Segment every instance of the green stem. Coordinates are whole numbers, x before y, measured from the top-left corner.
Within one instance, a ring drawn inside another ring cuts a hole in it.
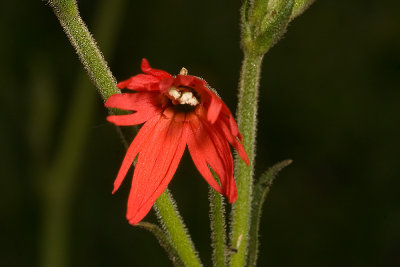
[[[154,206],[158,217],[164,229],[169,235],[174,247],[185,266],[190,266],[197,267],[202,265],[195,250],[192,242],[184,224],[177,209],[176,208],[176,204],[168,190],[166,190],[157,200]]]
[[[211,236],[213,251],[213,263],[215,267],[222,267],[226,266],[226,239],[225,212],[225,208],[223,198],[217,191],[210,187],[209,191],[210,209]]]
[[[239,100],[237,113],[238,125],[243,137],[243,142],[250,161],[248,166],[236,155],[236,167],[235,174],[238,191],[238,198],[233,207],[231,220],[232,220],[231,243],[232,249],[238,251],[231,256],[230,265],[240,267],[245,266],[248,243],[248,238],[251,208],[251,199],[253,183],[256,132],[258,100],[258,91],[262,59],[262,55],[245,51],[242,66],[239,88]]]
[[[116,87],[116,81],[108,67],[106,62],[97,45],[79,14],[78,8],[75,0],[49,0],[50,7],[52,7],[71,43],[74,47],[84,66],[105,101],[111,95],[119,93],[119,91]]]
[[[74,47],[82,62],[99,91],[104,100],[114,94],[120,93],[116,86],[116,81],[108,67],[107,64],[85,24],[79,15],[78,8],[75,0],[49,0],[49,3],[52,7],[71,43]],[[183,222],[176,209],[171,195],[164,192],[155,203],[158,211],[161,222],[170,236],[175,248],[177,249],[179,255],[184,263],[188,266],[201,266],[198,258],[189,235],[188,235]]]

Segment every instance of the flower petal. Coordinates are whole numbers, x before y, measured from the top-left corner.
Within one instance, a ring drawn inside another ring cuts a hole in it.
[[[130,145],[127,151],[120,168],[115,181],[114,186],[113,193],[118,190],[119,187],[124,179],[136,156],[142,148],[142,147],[146,145],[146,141],[153,131],[159,120],[161,116],[158,116],[146,122],[141,128]]]
[[[151,108],[157,105],[158,96],[158,92],[139,92],[135,93],[131,93],[115,94],[109,97],[104,105],[109,108],[115,108],[127,110],[136,111],[142,109]]]
[[[155,106],[152,106],[145,109],[142,109],[132,114],[124,115],[111,115],[107,117],[107,120],[112,123],[119,126],[128,126],[141,124],[147,121],[161,113],[159,108]]]
[[[143,58],[141,64],[141,68],[144,73],[149,74],[153,76],[158,78],[160,80],[170,78],[174,77],[172,75],[162,70],[155,69],[151,68],[147,59]]]
[[[237,196],[235,183],[233,176],[233,160],[227,142],[217,138],[214,133],[211,137],[204,123],[199,119],[193,118],[190,122],[191,130],[188,142],[188,147],[194,163],[201,174],[212,187],[220,193],[226,195],[230,202],[234,202]],[[220,181],[221,186],[216,182],[210,171],[208,165],[212,168],[218,176]]]
[[[224,168],[224,173],[220,176],[219,176],[223,190],[223,194],[227,196],[230,203],[234,202],[237,198],[237,193],[236,184],[233,175],[233,158],[230,149],[229,145],[226,139],[220,131],[212,125],[206,124],[208,123],[203,123],[204,127],[213,143],[219,155],[222,160]]]
[[[218,117],[219,117],[222,106],[223,105],[221,100],[214,94],[211,97],[211,102],[207,112],[207,120],[212,124],[214,124]]]
[[[228,141],[237,151],[240,157],[244,160],[247,165],[249,164],[249,159],[242,143],[238,139],[239,137],[233,135],[231,130],[228,128],[227,124],[223,120],[219,120],[215,125]]]
[[[151,75],[142,74],[138,74],[130,78],[129,79],[118,83],[117,86],[120,90],[125,88],[133,90],[156,90],[157,87],[155,87],[160,80],[159,78]]]
[[[163,117],[157,125],[151,135],[146,142],[146,146],[139,154],[138,160],[133,177],[131,190],[128,202],[127,218],[131,224],[136,224],[149,212],[155,201],[167,187],[177,168],[184,151],[188,134],[188,130],[184,126],[184,122],[176,122],[170,119]]]
[[[185,86],[192,87],[193,83],[197,78],[197,77],[190,75],[177,75],[175,79],[175,81],[174,85],[177,86]]]

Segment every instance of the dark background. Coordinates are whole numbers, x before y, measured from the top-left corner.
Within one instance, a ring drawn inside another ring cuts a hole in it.
[[[261,228],[262,243],[259,260],[259,266],[400,266],[400,156],[400,2],[371,0],[336,1],[318,0],[307,12],[292,22],[285,37],[265,55],[261,81],[256,175],[278,161],[291,157],[295,162],[281,173],[271,191],[264,210]],[[67,230],[64,252],[67,259],[66,266],[170,266],[169,260],[153,236],[144,230],[130,226],[124,218],[129,182],[125,182],[117,194],[111,195],[112,183],[124,154],[124,149],[113,126],[105,122],[106,110],[82,69],[80,62],[51,9],[44,1],[4,1],[0,10],[1,157],[0,204],[0,266],[44,266],[43,253],[52,243],[46,242],[45,233],[57,241],[60,237],[49,230],[52,218],[59,221],[58,226]],[[239,45],[239,1],[125,1],[115,19],[119,25],[110,38],[114,41],[106,56],[114,75],[121,80],[138,73],[141,58],[146,57],[154,66],[176,74],[183,65],[192,74],[202,76],[215,88],[234,112],[237,100],[237,85],[242,54]],[[196,171],[187,154],[170,186],[205,265],[211,266],[208,214],[207,185]],[[99,31],[95,17],[103,0],[80,0],[81,15],[93,32]],[[79,104],[79,93],[84,94],[88,105]],[[64,198],[63,205],[54,207],[57,197]],[[109,44],[99,41],[100,49]],[[145,220],[154,220],[152,213]],[[57,182],[64,178],[71,182]]]

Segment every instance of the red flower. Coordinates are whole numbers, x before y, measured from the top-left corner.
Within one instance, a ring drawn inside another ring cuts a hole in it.
[[[243,160],[248,164],[249,160],[242,144],[242,138],[232,114],[220,98],[210,89],[205,81],[195,76],[187,75],[187,70],[183,68],[180,73],[175,77],[164,71],[151,68],[147,60],[142,59],[141,68],[145,74],[139,74],[117,84],[118,88],[122,89],[127,88],[135,92],[111,95],[105,103],[105,107],[136,111],[128,115],[107,116],[108,121],[121,126],[144,124],[136,136],[128,149],[115,181],[113,193],[118,189],[137,155],[138,158],[133,176],[127,211],[127,218],[131,224],[136,224],[147,214],[156,200],[166,188],[172,178],[187,145],[192,158],[197,168],[206,181],[216,190],[227,197],[230,203],[234,202],[237,197],[236,185],[233,175],[233,160],[229,145],[230,144],[236,149]],[[210,171],[209,166],[213,169],[220,179],[217,183]]]

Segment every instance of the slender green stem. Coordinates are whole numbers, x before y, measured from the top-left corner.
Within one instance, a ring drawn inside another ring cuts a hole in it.
[[[119,92],[115,85],[116,85],[116,81],[108,67],[106,62],[97,45],[79,14],[78,8],[75,0],[49,0],[50,7],[52,7],[71,43],[74,47],[89,75],[105,100],[110,96]]]
[[[263,56],[258,54],[245,51],[239,86],[239,100],[237,113],[238,125],[243,137],[243,142],[250,161],[249,167],[236,155],[236,167],[235,174],[238,191],[238,199],[233,205],[231,221],[232,222],[231,241],[231,246],[236,252],[231,256],[230,265],[240,267],[245,265],[248,243],[248,238],[251,208],[251,200],[253,181],[254,165],[257,116],[258,100],[258,90],[261,65]]]
[[[78,10],[75,0],[49,0],[49,3],[52,7],[62,26],[80,58],[82,63],[85,67],[95,84],[104,100],[113,94],[120,93],[116,86],[116,81],[108,67],[106,62],[103,57],[94,40],[80,16]],[[195,251],[189,235],[188,235],[183,222],[178,213],[171,195],[164,192],[157,201],[156,205],[161,222],[170,236],[175,248],[177,249],[178,253],[185,265],[190,266],[201,266],[200,262]]]
[[[210,187],[209,191],[210,209],[211,236],[213,251],[213,263],[215,267],[222,267],[226,266],[226,237],[225,214],[225,208],[223,198],[217,191]]]
[[[196,251],[195,252],[194,246],[189,236],[185,226],[176,207],[176,205],[171,195],[167,189],[157,200],[154,206],[158,217],[164,229],[169,235],[174,247],[185,266],[191,266],[195,267],[201,266],[201,264]]]

